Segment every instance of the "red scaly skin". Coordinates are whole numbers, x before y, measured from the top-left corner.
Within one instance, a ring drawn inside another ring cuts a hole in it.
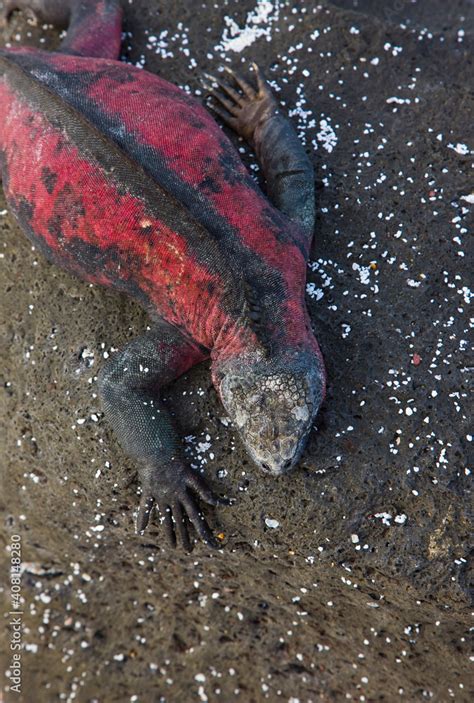
[[[132,291],[138,298],[142,293],[152,311],[185,330],[204,347],[212,348],[212,330],[224,328],[228,322],[218,299],[224,289],[222,281],[194,258],[185,239],[149,212],[145,203],[138,198],[122,193],[101,168],[84,157],[59,129],[53,128],[41,113],[35,111],[9,88],[5,81],[0,81],[0,150],[7,165],[7,177],[4,183],[6,197],[14,213],[28,211],[28,226],[34,234],[34,241],[56,262],[87,281]],[[98,268],[94,262],[76,255],[77,240],[94,248],[103,255]],[[238,352],[240,343],[232,346]]]

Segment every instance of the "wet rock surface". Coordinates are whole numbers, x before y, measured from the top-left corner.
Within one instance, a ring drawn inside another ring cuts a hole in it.
[[[18,533],[22,539],[24,616],[23,694],[4,691],[4,700],[121,703],[128,701],[378,701],[472,701],[469,685],[469,463],[470,434],[467,379],[469,368],[469,219],[474,199],[471,167],[473,148],[472,40],[474,9],[472,2],[387,2],[340,0],[336,2],[155,2],[136,0],[125,4],[124,59],[156,72],[201,98],[200,75],[226,63],[245,71],[251,59],[261,64],[314,159],[317,178],[318,218],[308,273],[308,307],[328,365],[329,393],[298,471],[275,481],[253,469],[213,390],[206,364],[193,370],[170,388],[169,397],[194,467],[203,470],[217,490],[236,497],[235,505],[209,514],[209,520],[223,536],[223,551],[211,552],[200,544],[190,556],[167,548],[156,522],[141,538],[133,533],[137,500],[134,467],[121,452],[103,418],[97,396],[96,375],[104,358],[144,329],[147,317],[136,305],[114,293],[80,282],[46,262],[22,235],[0,199],[1,260],[2,450],[2,548]],[[56,46],[58,34],[15,15],[2,43]],[[1,586],[5,612],[9,611],[8,552],[3,549]],[[10,628],[4,619],[1,671],[8,669]],[[259,178],[253,153],[236,140],[246,162]]]

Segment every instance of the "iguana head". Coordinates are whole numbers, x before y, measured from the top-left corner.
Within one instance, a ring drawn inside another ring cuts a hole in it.
[[[219,390],[223,404],[239,433],[251,457],[264,472],[274,475],[282,474],[292,469],[298,461],[304,448],[311,428],[324,396],[325,378],[322,361],[313,353],[301,352],[276,359],[235,359],[223,366],[220,375]]]

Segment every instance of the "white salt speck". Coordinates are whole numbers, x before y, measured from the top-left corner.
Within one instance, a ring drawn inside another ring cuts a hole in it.
[[[280,524],[277,520],[270,518],[265,518],[265,523],[269,528],[274,529],[278,528]]]
[[[394,103],[399,104],[410,104],[411,102],[412,101],[408,98],[401,98],[393,96],[394,97],[391,97],[386,99],[386,103],[390,104]]]
[[[461,196],[460,200],[461,199],[464,200],[469,203],[472,204],[474,204],[474,193],[472,193],[470,194]]]
[[[317,300],[315,301],[321,300],[324,296],[322,289],[317,287],[315,283],[311,282],[309,282],[306,286],[306,292],[310,298],[315,299]]]
[[[94,361],[94,352],[86,348],[82,351],[81,356],[81,358],[86,362],[89,367],[93,365]]]
[[[335,132],[331,125],[327,119],[321,119],[319,124],[320,130],[316,135],[317,139],[328,152],[331,153],[336,145],[338,140]]]
[[[279,19],[279,0],[272,2],[268,0],[257,0],[257,4],[255,8],[247,14],[245,27],[239,27],[235,20],[227,16],[223,18],[226,26],[223,32],[220,44],[215,47],[216,51],[223,53],[230,51],[239,52],[250,46],[260,37],[266,37],[268,42],[271,37],[271,25]]]
[[[451,143],[448,144],[447,147],[454,150],[454,151],[460,155],[466,155],[470,153],[469,147],[466,144],[458,142],[455,145]]]

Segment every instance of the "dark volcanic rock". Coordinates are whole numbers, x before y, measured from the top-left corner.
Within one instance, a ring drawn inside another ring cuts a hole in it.
[[[472,201],[473,97],[472,39],[474,10],[472,2],[343,0],[318,4],[308,1],[126,2],[124,57],[200,95],[200,75],[225,63],[245,69],[252,58],[262,65],[315,160],[319,213],[308,277],[308,303],[328,367],[329,393],[300,469],[289,477],[272,481],[252,468],[212,389],[207,366],[198,368],[175,384],[169,398],[188,443],[189,455],[218,489],[238,497],[235,505],[208,517],[226,536],[221,554],[199,545],[191,556],[167,550],[157,525],[140,538],[133,534],[133,517],[137,502],[132,464],[123,456],[100,413],[95,378],[104,356],[143,329],[147,318],[132,302],[76,280],[47,263],[18,231],[0,198],[2,329],[2,543],[18,532],[22,537],[24,617],[23,698],[5,692],[6,701],[92,703],[220,701],[470,701],[468,666],[469,429],[467,392],[469,272],[467,238]],[[3,42],[57,45],[57,36],[51,28],[31,27],[18,14]],[[255,169],[255,157],[240,144],[245,162]],[[5,645],[2,670],[12,661]],[[6,624],[2,636],[7,644],[11,631]],[[6,589],[4,612],[11,607]]]

